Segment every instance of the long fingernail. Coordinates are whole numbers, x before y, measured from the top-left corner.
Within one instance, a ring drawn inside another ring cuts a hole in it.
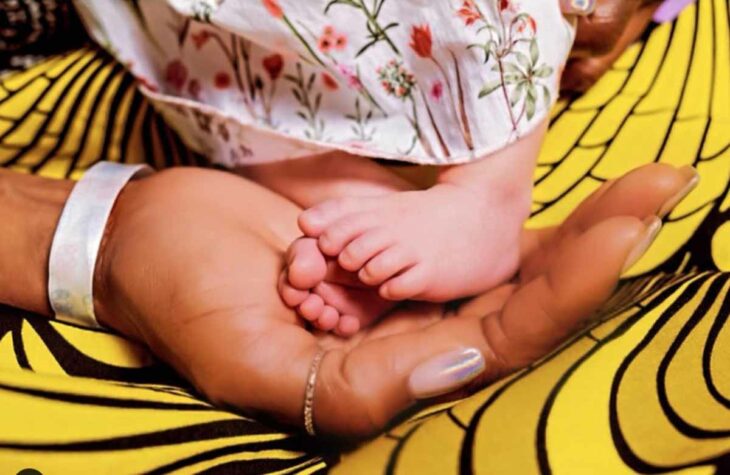
[[[466,348],[439,355],[421,364],[411,373],[408,383],[411,394],[418,399],[424,399],[448,393],[460,388],[480,375],[485,370],[485,360],[480,351],[474,348]]]
[[[596,5],[596,0],[560,0],[561,9],[564,14],[569,15],[574,15],[585,16],[589,15],[594,12]]]
[[[700,180],[700,177],[697,171],[694,167],[688,165],[679,169],[679,172],[683,174],[687,179],[685,186],[665,202],[657,213],[660,218],[664,218],[697,186]]]
[[[653,20],[657,23],[662,23],[672,21],[690,4],[695,0],[665,0],[654,13]]]
[[[622,274],[632,267],[645,253],[654,241],[662,227],[661,219],[656,216],[652,216],[644,220],[645,230],[642,237],[629,254],[622,269]]]

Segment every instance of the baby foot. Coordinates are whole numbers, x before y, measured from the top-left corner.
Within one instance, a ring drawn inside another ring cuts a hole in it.
[[[347,337],[352,336],[390,310],[394,304],[379,297],[374,289],[362,285],[353,274],[343,271],[335,261],[326,259],[319,249],[315,239],[301,237],[290,246],[287,256],[287,268],[281,273],[278,285],[279,292],[283,301],[290,307],[296,309],[299,315],[310,322],[314,327],[324,331],[333,331],[341,336]]]
[[[415,299],[433,301],[443,301],[478,294],[510,278],[517,269],[519,254],[519,236],[529,209],[529,191],[511,194],[492,190],[477,191],[473,188],[451,184],[439,184],[427,190],[403,192],[378,197],[344,198],[327,201],[300,214],[299,225],[306,235],[318,239],[318,247],[325,255],[336,257],[342,269],[355,272],[364,284],[379,287],[380,296],[389,300]]]

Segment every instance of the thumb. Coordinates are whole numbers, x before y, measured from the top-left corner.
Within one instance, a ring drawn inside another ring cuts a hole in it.
[[[643,221],[635,217],[621,216],[611,218],[599,223],[578,236],[566,236],[553,251],[555,255],[543,271],[521,286],[507,301],[501,312],[491,314],[483,320],[484,333],[495,358],[504,365],[503,370],[509,371],[530,363],[543,356],[554,348],[579,327],[610,297],[622,273],[634,264],[645,252],[654,240],[661,228],[661,221],[653,216]]]
[[[632,217],[616,217],[602,222],[580,235],[568,237],[558,251],[558,256],[544,273],[515,292],[501,310],[480,318],[449,318],[422,329],[363,342],[351,351],[333,350],[325,355],[315,388],[314,411],[315,424],[320,431],[365,435],[381,429],[393,417],[417,400],[454,392],[476,383],[482,385],[534,361],[553,349],[590,316],[612,293],[623,269],[637,259],[649,245],[658,230],[657,221],[644,222]]]

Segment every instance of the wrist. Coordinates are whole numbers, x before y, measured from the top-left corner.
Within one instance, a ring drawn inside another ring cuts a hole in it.
[[[125,185],[117,197],[106,224],[104,234],[100,243],[96,264],[93,275],[94,305],[97,320],[101,325],[115,330],[134,339],[141,340],[140,333],[134,324],[134,317],[126,312],[127,306],[121,304],[126,298],[115,290],[115,277],[112,264],[120,261],[116,256],[121,245],[120,239],[124,233],[124,229],[129,227],[126,223],[140,206],[136,202],[137,189],[147,180],[143,178],[136,181],[131,181]]]
[[[0,242],[0,303],[46,315],[52,315],[47,293],[48,271],[48,262],[51,245],[57,224],[67,199],[73,187],[73,182],[69,180],[56,180],[21,174],[7,170],[0,169],[0,220],[3,224],[4,232],[3,238]]]

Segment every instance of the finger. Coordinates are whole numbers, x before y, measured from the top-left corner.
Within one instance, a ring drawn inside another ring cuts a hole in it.
[[[537,230],[528,230],[523,233],[521,245],[521,277],[529,279],[531,275],[540,273],[554,257],[549,248],[555,240],[559,241],[561,235],[581,233],[601,221],[614,216],[632,216],[642,219],[655,214],[661,217],[667,213],[697,185],[699,177],[695,169],[688,166],[677,169],[666,164],[649,164],[630,172],[622,177],[604,184],[579,206],[560,227]]]
[[[595,9],[596,5],[596,0],[560,0],[560,7],[563,14],[568,15],[584,16],[587,15],[592,14]]]
[[[469,346],[469,342],[480,343],[472,336],[479,333],[479,321],[465,319],[461,325],[455,325],[457,319],[442,321],[452,328],[439,327],[443,331],[436,331],[437,324],[421,329],[412,329],[411,321],[405,320],[411,330],[363,342],[349,352],[338,350],[329,351],[322,362],[315,389],[314,408],[315,423],[319,431],[328,433],[338,431],[360,436],[375,433],[383,427],[396,415],[415,401],[416,397],[409,387],[410,374],[421,365],[427,365],[424,387],[455,390],[477,377],[484,370],[484,361],[480,350]]]
[[[543,280],[539,279],[510,296],[502,311],[493,313],[483,318],[455,318],[447,319],[418,331],[403,333],[365,342],[350,352],[330,351],[323,361],[315,391],[315,421],[322,430],[333,430],[343,418],[348,418],[348,430],[361,434],[376,431],[417,398],[430,397],[455,391],[477,380],[483,383],[533,361],[548,352],[581,323],[610,295],[632,250],[642,245],[646,228],[637,218],[615,218],[598,225],[566,245],[559,264],[548,270]]]
[[[633,217],[614,217],[596,225],[581,235],[565,238],[557,252],[557,256],[541,275],[519,289],[509,298],[501,312],[492,314],[484,320],[484,333],[497,360],[503,364],[505,370],[516,368],[544,355],[578,327],[610,296],[623,270],[633,264],[648,247],[661,227],[661,223],[656,217],[645,222]]]
[[[638,39],[648,26],[657,3],[654,2],[636,11],[629,11],[630,2],[623,1],[615,6],[616,10],[579,18],[576,40],[571,55],[572,59],[568,62],[561,78],[561,91],[585,92],[605,74],[630,45]],[[613,23],[610,16],[614,17]]]
[[[603,0],[596,3],[591,15],[578,16],[576,36],[570,56],[583,58],[606,55],[613,51],[620,38],[624,35],[627,25],[638,8],[638,2],[622,0]]]
[[[653,16],[654,21],[661,23],[672,21],[690,4],[695,0],[664,0],[666,1],[656,3],[660,3],[660,7],[656,11]]]
[[[533,255],[537,254],[543,251],[549,241],[558,230],[560,226],[550,226],[545,228],[533,229],[525,229],[521,235],[520,250],[520,262],[523,263],[531,259]],[[581,209],[590,210],[594,203],[616,182],[612,180],[603,183],[571,213],[568,219],[580,212]]]
[[[653,215],[663,217],[685,196],[698,184],[699,176],[694,168],[690,166],[679,168],[659,163],[652,163],[633,170],[615,181],[594,200],[579,206],[561,226],[562,231],[568,230],[581,232],[608,218],[616,216],[632,216],[643,218]]]

